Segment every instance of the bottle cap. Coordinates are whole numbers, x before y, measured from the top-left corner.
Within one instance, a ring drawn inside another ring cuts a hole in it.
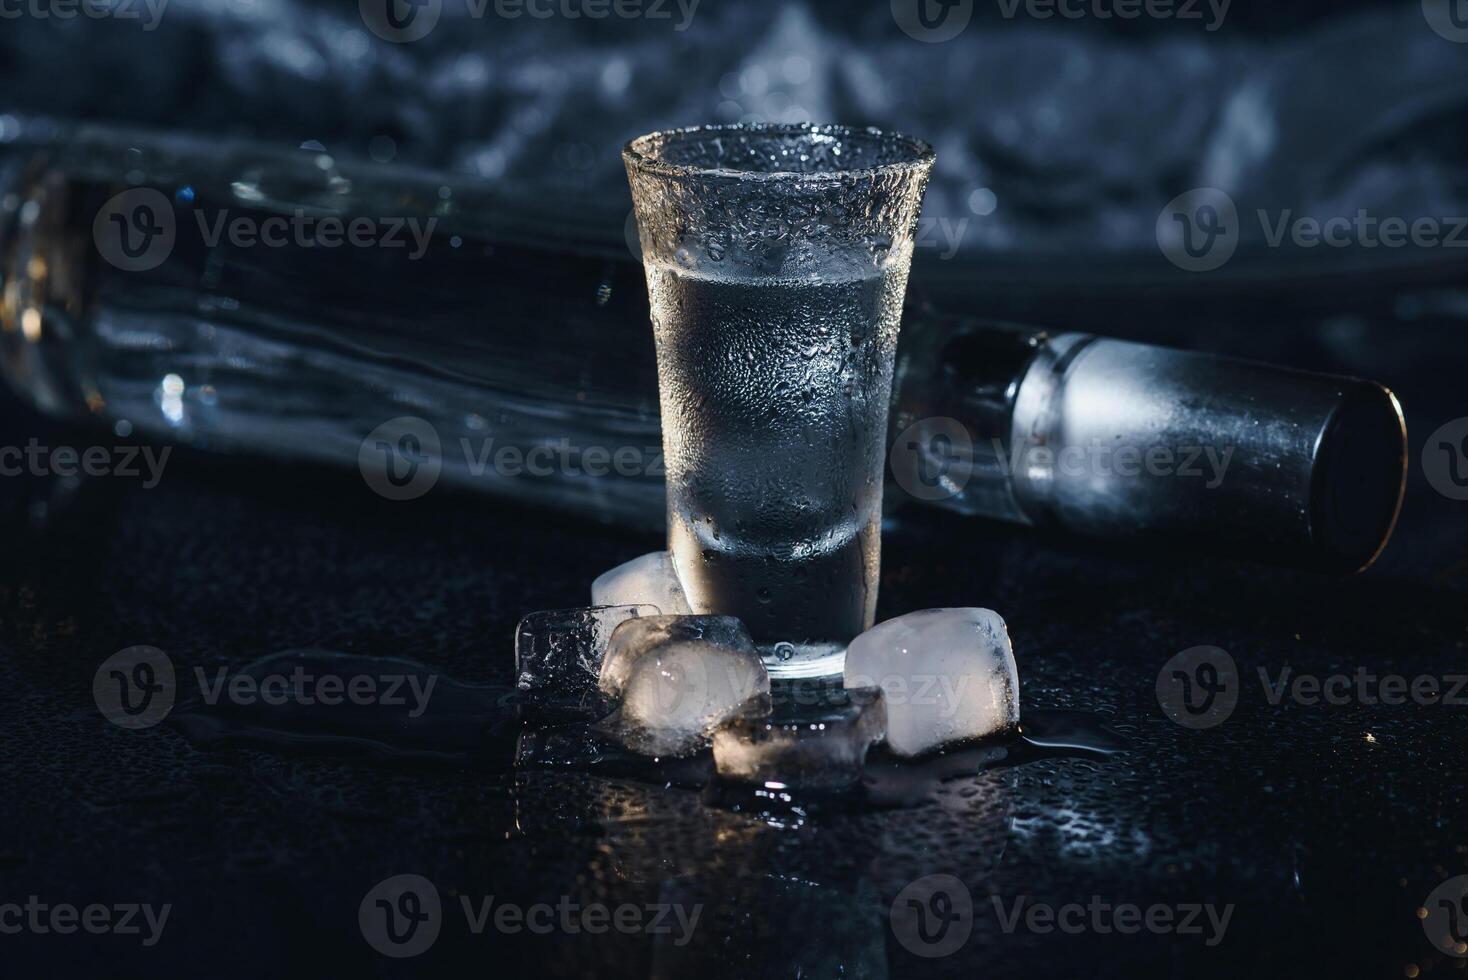
[[[1181,549],[1195,547],[1264,561],[1342,571],[1364,570],[1380,553],[1395,526],[1405,485],[1407,442],[1401,407],[1391,390],[1370,381],[1290,370],[1266,364],[1079,334],[1063,334],[1042,345],[1015,392],[1010,434],[1011,486],[1015,502],[1030,522],[1096,536],[1160,538]]]

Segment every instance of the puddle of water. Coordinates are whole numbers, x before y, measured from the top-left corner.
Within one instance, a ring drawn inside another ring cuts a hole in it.
[[[861,785],[840,794],[796,794],[775,783],[764,787],[726,784],[716,778],[710,749],[681,758],[653,759],[630,751],[598,725],[605,706],[534,704],[509,685],[469,685],[417,661],[314,650],[291,650],[265,657],[236,671],[190,671],[197,690],[176,707],[168,723],[199,745],[248,745],[295,753],[311,752],[474,767],[493,771],[560,770],[701,790],[709,803],[739,810],[792,811],[906,808],[923,805],[948,781],[1048,757],[1103,757],[1125,749],[1125,741],[1098,717],[1079,711],[1030,710],[1018,730],[967,744],[949,746],[914,759],[900,759],[879,745],[869,753]],[[775,685],[776,711],[799,713],[813,688],[785,688]]]

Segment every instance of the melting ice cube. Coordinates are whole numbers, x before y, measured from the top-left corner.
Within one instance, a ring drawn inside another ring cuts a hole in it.
[[[735,718],[714,735],[713,752],[718,775],[734,781],[812,789],[838,789],[852,786],[860,781],[867,750],[884,735],[886,716],[880,688],[840,689],[825,689],[815,705],[802,705],[767,718]]]
[[[724,616],[663,616],[629,619],[615,630],[602,665],[599,684],[603,693],[620,701],[621,710],[613,725],[629,747],[649,755],[678,755],[703,747],[714,730],[732,716],[768,712],[770,686],[768,673],[743,624],[737,618]]]
[[[886,700],[888,745],[898,755],[916,755],[949,742],[988,735],[1017,725],[1019,717],[1017,670],[1005,622],[995,611],[978,608],[947,608],[913,612],[882,623],[859,635],[847,648],[844,676],[845,687],[881,686]]]
[[[657,607],[662,613],[670,615],[688,615],[691,611],[669,553],[665,551],[658,551],[636,558],[617,566],[597,577],[592,583],[591,596],[593,605],[649,604]]]
[[[613,632],[620,623],[639,617],[656,616],[659,610],[649,605],[620,605],[532,612],[523,617],[517,628],[515,639],[517,683],[518,690],[543,698],[583,701],[595,691],[604,656]]]

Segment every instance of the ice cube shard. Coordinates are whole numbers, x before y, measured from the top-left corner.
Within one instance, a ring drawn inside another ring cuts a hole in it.
[[[654,605],[665,615],[688,615],[691,611],[670,555],[667,551],[657,551],[638,557],[615,567],[597,577],[591,585],[591,598],[593,606],[610,605]]]
[[[770,685],[768,673],[743,624],[731,616],[655,616],[628,620],[615,629],[598,680],[603,694],[620,702],[619,715],[608,723],[633,750],[654,755],[679,755],[704,747],[713,731],[731,718],[743,714],[768,712]]]
[[[914,756],[951,742],[981,737],[1014,727],[1019,721],[1018,674],[1004,619],[991,610],[976,608],[949,608],[918,611],[881,623],[858,636],[847,649],[843,680],[846,688],[880,686],[885,696],[887,717],[887,744],[897,755]]]
[[[823,694],[819,703],[764,718],[735,718],[713,735],[713,751],[719,777],[736,782],[825,791],[845,789],[858,785],[869,746],[884,737],[886,716],[882,693],[879,688],[833,689]]]
[[[649,605],[619,605],[531,612],[523,617],[517,627],[515,641],[517,686],[520,691],[539,699],[582,703],[595,692],[605,653],[615,628],[626,620],[658,615],[658,609]]]

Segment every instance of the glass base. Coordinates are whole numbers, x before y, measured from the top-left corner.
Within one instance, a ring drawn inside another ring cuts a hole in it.
[[[758,650],[772,679],[793,679],[839,677],[843,674],[847,645],[836,643],[812,643],[802,644],[783,641],[778,643],[758,645]]]

